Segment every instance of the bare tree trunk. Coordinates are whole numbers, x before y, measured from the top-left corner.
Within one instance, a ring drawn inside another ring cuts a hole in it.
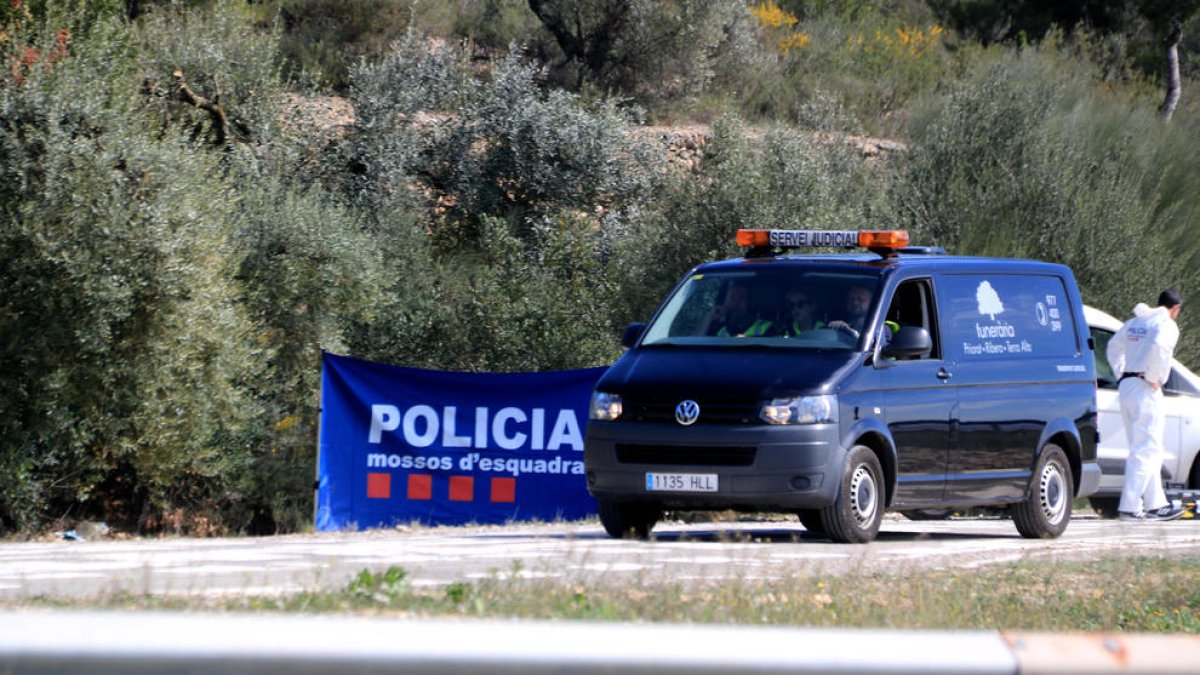
[[[580,89],[589,74],[597,80],[601,78],[615,44],[631,13],[631,0],[528,0],[529,8],[554,37],[568,62],[574,61],[580,69],[576,81],[576,90]]]
[[[1159,113],[1164,122],[1170,122],[1179,100],[1181,87],[1178,48],[1181,38],[1182,24],[1176,21],[1174,28],[1164,43],[1166,51],[1167,71],[1167,90],[1165,99],[1159,109]]]
[[[203,110],[209,114],[215,136],[213,143],[218,146],[224,146],[229,135],[229,122],[224,109],[220,103],[220,95],[218,94],[211,100],[195,93],[188,85],[181,70],[177,69],[172,73],[176,80],[179,100]]]

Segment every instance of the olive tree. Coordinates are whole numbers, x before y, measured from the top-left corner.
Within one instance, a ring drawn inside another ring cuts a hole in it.
[[[1188,248],[1171,251],[1173,233],[1170,212],[1161,208],[1161,185],[1167,167],[1148,163],[1168,134],[1153,118],[1153,111],[1116,106],[1095,95],[1089,70],[1067,65],[1052,46],[986,59],[915,120],[912,145],[893,193],[914,236],[927,243],[943,245],[953,253],[1041,258],[1072,266],[1087,301],[1120,315],[1137,301],[1151,299],[1166,285],[1189,285],[1194,277],[1184,266]]]
[[[229,440],[240,436],[258,409],[245,386],[259,368],[254,354],[264,350],[239,304],[232,279],[238,259],[230,251],[229,213],[235,206],[232,187],[213,158],[193,153],[186,137],[145,135],[153,120],[139,104],[128,35],[123,26],[106,22],[50,66],[30,69],[24,78],[0,80],[0,286],[0,387],[0,469],[9,478],[0,501],[0,521],[9,527],[34,526],[48,517],[92,515],[134,519],[170,513],[179,505],[224,500],[226,480],[246,458]]]
[[[645,200],[651,183],[650,154],[625,134],[629,119],[610,101],[589,105],[575,95],[559,90],[544,91],[539,85],[540,67],[522,62],[515,52],[493,66],[490,73],[477,74],[465,51],[429,44],[411,32],[382,62],[364,64],[354,72],[352,94],[357,116],[351,143],[352,167],[362,178],[354,183],[354,193],[368,205],[398,191],[414,191],[424,196],[437,219],[435,234],[443,244],[470,246],[477,241],[482,217],[496,216],[519,226],[563,208],[590,214],[622,212]]]

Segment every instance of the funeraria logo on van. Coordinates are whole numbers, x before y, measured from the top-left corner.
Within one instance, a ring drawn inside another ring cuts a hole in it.
[[[1005,308],[998,294],[987,280],[981,282],[976,291],[976,298],[979,315],[988,315],[992,321],[996,321],[996,315],[1004,312]],[[978,338],[1010,338],[1015,337],[1016,333],[1015,329],[1011,324],[999,323],[992,325],[986,325],[976,322],[976,330]]]
[[[980,342],[963,342],[963,352],[967,355],[995,355],[1021,353],[1032,353],[1033,345],[1027,340],[1016,341],[1017,332],[1013,324],[996,319],[998,315],[1005,313],[1006,309],[998,293],[986,279],[980,283],[976,290],[977,309],[981,317],[986,317],[995,323],[975,321],[975,333]]]

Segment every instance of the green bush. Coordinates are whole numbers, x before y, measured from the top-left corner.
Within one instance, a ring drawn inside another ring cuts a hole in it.
[[[655,177],[651,152],[628,138],[626,117],[611,104],[589,105],[569,92],[541,90],[538,69],[509,56],[481,75],[471,65],[468,53],[431,45],[411,33],[385,60],[356,68],[352,93],[358,119],[345,151],[359,177],[350,183],[352,199],[370,215],[390,270],[390,282],[374,317],[359,324],[352,342],[353,353],[394,363],[472,371],[558,368],[603,363],[613,356],[615,326],[605,290],[611,283],[613,239],[649,197]],[[427,220],[414,220],[411,203],[423,200]]]
[[[0,315],[0,384],[7,393],[0,401],[0,467],[9,478],[0,500],[0,521],[7,527],[35,527],[53,515],[112,517],[129,525],[177,508],[224,500],[226,481],[246,458],[227,442],[241,435],[258,410],[242,384],[255,378],[258,350],[231,279],[238,260],[230,254],[228,216],[236,201],[214,158],[196,155],[179,135],[148,136],[141,130],[155,126],[133,97],[136,69],[124,29],[108,22],[95,28],[91,38],[73,41],[71,54],[48,67],[30,69],[23,80],[5,79],[0,94],[0,209],[5,224],[0,237],[0,282],[6,290]]]
[[[774,68],[745,83],[739,100],[741,109],[750,117],[810,126],[820,123],[836,123],[832,130],[892,135],[902,128],[910,102],[931,91],[950,74],[953,63],[947,49],[947,34],[926,9],[912,6],[889,12],[862,6],[851,9],[835,7],[798,16],[781,13],[779,6],[765,3],[756,5],[755,14],[762,26],[764,42],[777,53]],[[828,98],[845,114],[837,118],[814,119],[810,111],[814,103],[829,110]]]
[[[1163,287],[1196,288],[1195,244],[1183,237],[1175,209],[1183,208],[1178,184],[1184,167],[1194,169],[1194,162],[1170,147],[1180,141],[1155,116],[1152,108],[1116,103],[1095,93],[1096,73],[1077,61],[1067,61],[1054,45],[990,55],[976,66],[913,124],[913,144],[895,194],[917,242],[944,245],[954,253],[1042,258],[1072,266],[1087,302],[1123,317],[1138,300],[1152,302]]]
[[[356,195],[372,200],[417,183],[439,214],[433,233],[440,247],[473,246],[480,238],[483,217],[499,217],[519,227],[563,209],[621,214],[644,200],[652,183],[650,154],[624,134],[629,120],[611,102],[589,106],[576,96],[559,90],[543,91],[538,85],[539,70],[511,55],[495,65],[488,77],[476,77],[467,53],[429,45],[412,33],[381,64],[365,64],[354,72],[353,100],[358,115],[351,150],[364,178],[356,185]]]
[[[605,227],[577,213],[565,211],[519,226],[493,216],[482,219],[478,247],[435,253],[411,216],[394,218],[378,232],[388,283],[372,312],[347,335],[348,352],[361,358],[418,367],[474,372],[497,371],[531,371],[595,366],[610,363],[617,355],[617,315],[626,300],[618,295],[620,275],[624,269],[614,254],[617,227],[610,221]]]
[[[551,66],[551,82],[574,91],[619,95],[644,106],[681,106],[698,98],[715,78],[722,77],[724,82],[736,82],[762,55],[754,38],[755,26],[744,2],[737,0],[712,0],[704,2],[662,2],[658,0],[607,0],[582,4],[573,0],[543,0],[533,4],[548,34],[536,55]]]
[[[520,232],[504,219],[485,218],[482,223],[482,244],[478,253],[458,253],[445,257],[438,269],[439,303],[418,342],[424,347],[425,366],[462,371],[537,371],[606,365],[619,356],[613,312],[617,298],[616,268],[608,255],[604,236],[589,219],[566,213],[537,222]],[[408,362],[414,351],[410,346],[401,352],[383,355],[386,361]]]
[[[624,257],[630,267],[626,277],[629,281],[620,295],[632,299],[625,320],[645,320],[656,304],[685,271],[699,262],[740,255],[734,239],[737,228],[851,229],[879,225],[874,219],[891,211],[886,204],[881,167],[864,162],[858,150],[841,140],[779,127],[764,131],[747,129],[737,118],[725,117],[715,124],[697,175],[677,173],[654,205],[639,218]]]
[[[370,319],[386,285],[380,247],[366,220],[328,194],[303,187],[294,168],[305,141],[293,141],[279,132],[280,82],[272,64],[273,35],[253,30],[246,17],[218,4],[212,12],[155,11],[133,26],[108,22],[73,37],[65,54],[51,25],[39,54],[55,55],[2,82],[0,204],[6,224],[0,239],[0,274],[7,292],[0,313],[0,377],[10,393],[1,403],[0,473],[12,479],[0,501],[0,528],[35,528],[51,517],[104,517],[124,527],[205,532],[296,530],[310,519],[320,350],[346,348],[345,336]],[[221,147],[210,145],[211,117],[178,99],[171,86],[157,84],[179,67],[199,94],[220,100],[239,131]]]
[[[349,71],[363,58],[379,58],[386,53],[391,43],[401,37],[408,28],[413,9],[407,3],[390,0],[280,0],[269,7],[276,12],[267,18],[277,20],[282,32],[280,54],[289,77],[311,76],[333,91],[344,93],[349,89]]]
[[[542,51],[544,43],[550,39],[544,32],[540,23],[530,10],[528,0],[462,0],[456,4],[458,9],[453,21],[453,36],[471,41],[476,58],[488,59],[507,52],[509,45],[515,43],[537,54]],[[430,30],[429,22],[425,22],[426,31]]]
[[[235,0],[218,0],[210,7],[188,11],[175,5],[156,9],[133,25],[140,82],[144,93],[141,97],[161,118],[160,126],[183,127],[196,140],[217,141],[217,132],[212,114],[180,100],[178,71],[189,88],[195,94],[221,106],[228,120],[227,141],[231,144],[266,146],[279,137],[279,110],[283,93],[278,62],[278,34],[255,26],[246,7]],[[131,97],[134,92],[122,92]]]
[[[256,175],[248,167],[238,177],[238,210],[228,218],[235,232],[231,245],[241,261],[235,276],[240,285],[245,310],[254,323],[262,370],[245,383],[254,393],[262,414],[255,419],[254,433],[246,438],[249,461],[236,476],[243,498],[228,518],[240,528],[260,533],[300,530],[312,517],[312,481],[319,413],[320,359],[322,350],[346,353],[349,336],[357,325],[370,319],[384,299],[386,261],[358,214],[323,193],[289,185],[276,174]]]

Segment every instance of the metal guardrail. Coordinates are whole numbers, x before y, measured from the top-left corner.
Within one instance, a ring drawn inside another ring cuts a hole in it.
[[[24,611],[0,613],[0,673],[220,673],[224,675],[291,673],[444,673],[538,675],[549,673],[647,675],[695,675],[709,673],[983,674],[1200,672],[1200,637],[1176,636],[1005,634],[993,631],[899,631],[732,626],[523,621],[472,621],[284,615]]]

